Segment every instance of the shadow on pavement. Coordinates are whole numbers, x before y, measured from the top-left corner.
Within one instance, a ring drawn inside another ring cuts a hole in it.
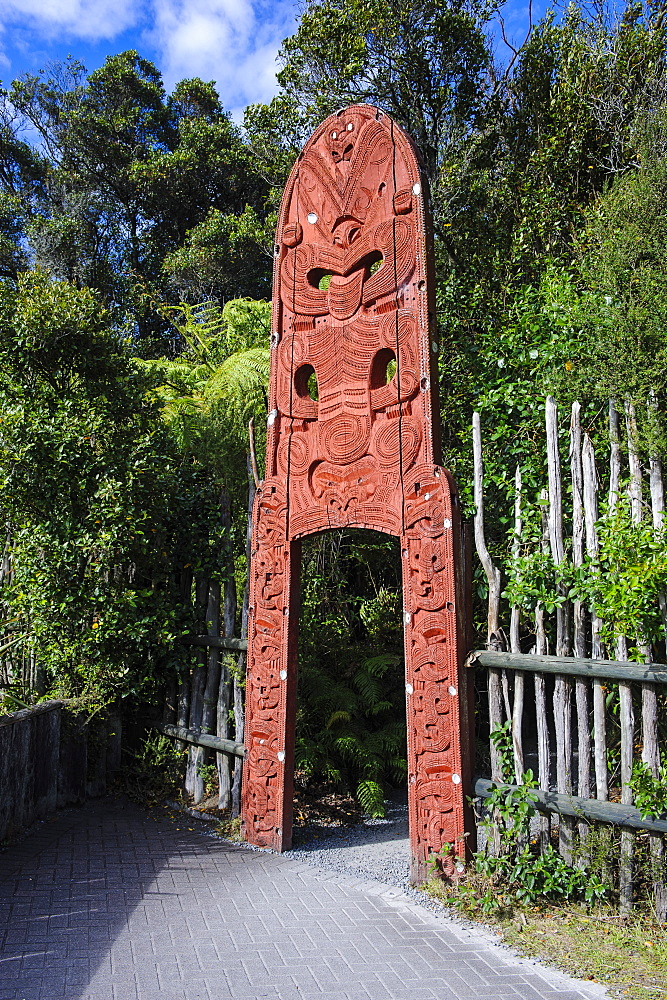
[[[154,816],[127,801],[106,798],[54,815],[0,853],[0,1000],[79,1000],[83,995],[94,996],[87,989],[105,963],[109,966],[104,980],[112,978],[117,995],[123,996],[122,942],[120,957],[117,938],[127,927],[130,918],[143,904],[155,908],[166,895],[178,896],[180,883],[191,885],[202,873],[201,865],[189,866],[188,857],[201,855],[201,839],[189,831],[187,819],[174,823],[159,813]],[[136,961],[134,932],[127,942],[127,997],[134,996],[137,983],[132,968]],[[227,843],[206,836],[207,852],[234,851]],[[98,996],[111,1000],[108,985]],[[155,982],[156,995],[162,995],[161,983]],[[113,944],[115,969],[109,964]],[[165,886],[166,869],[173,889]],[[151,949],[148,937],[139,946]],[[160,875],[160,888],[150,889]]]

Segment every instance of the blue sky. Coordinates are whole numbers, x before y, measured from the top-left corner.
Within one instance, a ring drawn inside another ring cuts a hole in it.
[[[158,65],[168,90],[179,80],[192,75],[215,81],[224,106],[239,120],[246,104],[269,99],[275,91],[275,57],[282,39],[293,32],[300,4],[292,0],[123,0],[0,0],[0,77],[5,85],[24,72],[37,72],[51,61],[63,60],[69,55],[82,61],[89,71],[100,66],[107,55],[134,48]],[[505,12],[508,34],[519,37],[528,12],[521,0],[509,0]]]

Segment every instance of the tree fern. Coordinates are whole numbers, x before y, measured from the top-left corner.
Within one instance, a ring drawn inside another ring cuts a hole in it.
[[[150,299],[149,305],[172,324],[186,348],[177,359],[134,360],[138,367],[152,375],[154,380],[153,394],[162,411],[163,418],[174,434],[181,449],[192,454],[204,465],[221,466],[230,447],[246,446],[248,420],[265,412],[269,367],[268,331],[270,327],[270,304],[251,300],[232,300],[222,308],[214,302],[167,304]]]

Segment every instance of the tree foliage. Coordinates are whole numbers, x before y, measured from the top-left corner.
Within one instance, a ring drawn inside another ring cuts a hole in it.
[[[188,626],[189,608],[178,598],[179,568],[186,562],[208,566],[217,565],[219,542],[216,536],[217,495],[202,471],[183,463],[146,396],[147,382],[139,377],[126,352],[109,328],[108,315],[93,293],[35,272],[0,290],[0,510],[7,533],[2,593],[3,628],[38,659],[48,690],[105,701],[150,691],[166,667],[178,665],[174,639]]]

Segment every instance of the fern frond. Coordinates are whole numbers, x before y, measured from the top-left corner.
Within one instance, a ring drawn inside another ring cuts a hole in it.
[[[207,395],[210,401],[223,400],[235,401],[246,399],[250,392],[267,388],[270,365],[270,351],[264,348],[253,348],[248,350],[237,352],[225,360],[216,370],[207,385]]]
[[[362,667],[373,676],[381,679],[391,667],[398,666],[401,662],[402,658],[395,654],[387,653],[371,657],[363,661]]]
[[[328,719],[326,723],[325,727],[328,731],[340,723],[349,723],[351,720],[350,712],[338,710],[333,712]]]
[[[357,763],[364,763],[367,755],[364,747],[357,737],[353,735],[348,735],[338,738],[335,742],[336,747],[344,758]]]
[[[380,784],[371,780],[364,780],[357,785],[356,796],[357,800],[364,811],[374,818],[382,818],[386,815],[384,800],[384,793]]]

